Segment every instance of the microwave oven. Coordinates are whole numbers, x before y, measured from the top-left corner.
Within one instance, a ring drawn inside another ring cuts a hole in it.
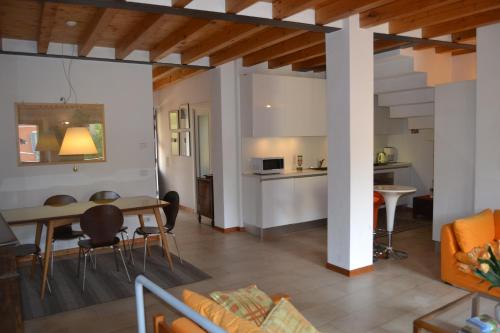
[[[252,168],[254,173],[259,174],[276,174],[283,173],[284,169],[284,157],[266,157],[264,158],[252,158]]]

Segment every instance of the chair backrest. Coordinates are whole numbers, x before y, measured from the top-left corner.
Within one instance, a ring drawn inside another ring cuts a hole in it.
[[[175,191],[168,191],[163,198],[163,200],[169,202],[169,203],[170,204],[163,208],[166,218],[166,223],[165,225],[168,230],[172,230],[175,226],[176,220],[178,214],[179,208],[179,194]]]
[[[87,209],[80,219],[80,226],[83,231],[91,240],[92,244],[98,244],[112,242],[122,226],[124,221],[123,214],[120,209],[112,205],[100,205]]]
[[[112,201],[120,198],[120,195],[117,193],[113,191],[101,191],[94,193],[89,199],[89,201],[99,202],[103,202]]]
[[[75,198],[69,195],[54,195],[45,200],[44,205],[47,206],[64,206],[72,203],[76,203],[77,201]],[[70,234],[73,232],[71,222],[75,222],[73,221],[69,221],[68,225],[64,225],[54,228],[54,234],[57,239],[57,235]]]

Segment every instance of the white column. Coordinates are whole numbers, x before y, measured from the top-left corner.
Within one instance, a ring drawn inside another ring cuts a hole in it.
[[[476,119],[475,190],[475,202],[474,206],[476,211],[486,208],[500,208],[500,132],[499,128],[500,118],[500,24],[495,24],[477,29],[477,100]]]
[[[239,182],[239,128],[238,110],[237,102],[238,98],[237,79],[237,68],[235,62],[231,62],[214,69],[217,71],[212,88],[212,113],[211,117],[212,145],[212,155],[211,160],[214,177],[214,220],[217,227],[225,229],[240,227]]]
[[[326,34],[328,133],[328,150],[329,162],[328,185],[328,267],[346,274],[362,273],[362,268],[371,269],[372,261],[373,191],[374,92],[373,43],[373,33],[359,29],[359,17],[356,15],[344,20],[344,27],[341,31]]]

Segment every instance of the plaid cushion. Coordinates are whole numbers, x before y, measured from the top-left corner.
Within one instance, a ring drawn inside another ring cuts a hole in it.
[[[260,328],[264,331],[270,333],[319,333],[319,331],[314,328],[310,322],[306,320],[298,310],[286,299],[281,299],[279,303],[272,309],[263,323]]]
[[[260,326],[271,309],[274,305],[271,298],[254,285],[234,291],[225,292],[221,291],[212,292],[210,295],[211,298],[226,309],[232,312],[242,318],[253,322],[257,325]]]

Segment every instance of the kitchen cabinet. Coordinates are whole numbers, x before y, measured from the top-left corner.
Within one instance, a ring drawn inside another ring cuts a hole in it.
[[[240,89],[242,118],[242,131],[245,136],[262,137],[316,136],[326,136],[326,83],[324,79],[264,74],[246,74],[241,76]]]

